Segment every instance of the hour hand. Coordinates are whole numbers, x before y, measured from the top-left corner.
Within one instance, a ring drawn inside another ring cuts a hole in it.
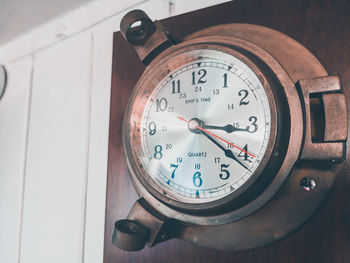
[[[205,132],[203,132],[203,135],[206,137],[222,150],[224,151],[226,157],[230,158],[234,160],[247,170],[251,172],[251,170],[239,160],[238,159],[233,153],[231,150],[227,149],[226,149],[219,143],[213,138],[208,134]]]
[[[223,130],[228,133],[231,133],[237,131],[249,131],[249,126],[248,126],[245,128],[240,128],[234,127],[234,126],[230,124],[223,126],[218,126],[202,124],[204,125],[202,126],[205,130],[206,129]]]

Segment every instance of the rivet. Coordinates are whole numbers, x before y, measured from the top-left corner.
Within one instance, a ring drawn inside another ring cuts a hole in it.
[[[312,178],[308,177],[305,177],[301,179],[300,183],[300,187],[304,190],[309,192],[315,188],[316,187],[316,183]]]

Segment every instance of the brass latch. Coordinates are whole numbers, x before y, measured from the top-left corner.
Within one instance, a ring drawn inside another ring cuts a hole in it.
[[[304,144],[301,153],[301,159],[316,160],[323,160],[342,161],[345,156],[345,141],[347,137],[347,127],[346,104],[345,97],[341,90],[340,80],[338,76],[328,76],[299,80],[297,86],[302,94],[301,98],[303,106],[305,126],[304,137]]]

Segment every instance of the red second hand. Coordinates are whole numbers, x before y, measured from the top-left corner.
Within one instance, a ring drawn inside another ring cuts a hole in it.
[[[199,126],[195,127],[215,137],[216,138],[221,140],[236,148],[249,155],[253,157],[257,157],[256,156],[235,145],[222,138],[207,130],[202,128],[202,127]],[[188,121],[183,118],[179,116],[178,115],[178,119],[179,119],[187,123],[189,123],[189,121]]]

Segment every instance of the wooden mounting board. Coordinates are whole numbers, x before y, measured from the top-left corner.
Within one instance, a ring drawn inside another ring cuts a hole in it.
[[[341,263],[348,262],[350,257],[350,207],[349,196],[350,182],[349,169],[350,160],[345,161],[338,173],[335,188],[325,203],[312,219],[296,232],[280,241],[258,249],[234,252],[221,252],[198,247],[180,240],[171,240],[138,252],[125,252],[113,246],[110,240],[115,221],[126,217],[137,196],[129,178],[123,153],[121,137],[121,128],[124,111],[130,93],[144,69],[136,54],[119,32],[114,34],[114,45],[110,121],[107,200],[106,214],[104,263],[125,262],[165,262],[169,263],[182,262],[224,262],[267,263],[281,262],[286,263],[321,263]],[[325,0],[321,1],[313,0],[287,0],[283,1],[263,0],[237,0],[231,2],[166,19],[161,21],[171,32],[180,38],[200,29],[210,26],[225,23],[248,23],[257,24],[275,29],[284,33],[295,39],[311,51],[322,63],[330,75],[335,74],[340,75],[343,82],[344,91],[348,102],[350,102],[350,19],[350,4],[348,0]]]

